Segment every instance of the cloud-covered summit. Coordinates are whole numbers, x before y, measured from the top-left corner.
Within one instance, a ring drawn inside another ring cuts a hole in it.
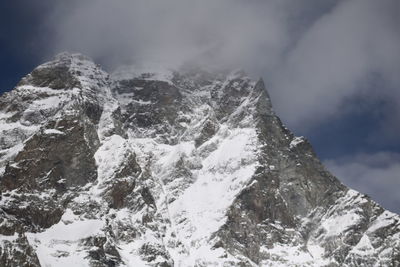
[[[27,1],[17,0],[0,4],[1,9],[8,10],[0,20],[3,27],[0,37],[2,49],[0,70],[3,74],[0,86],[0,90],[9,90],[13,87],[2,88],[14,79],[16,84],[22,75],[11,78],[19,62],[30,62],[23,70],[27,72],[34,66],[65,50],[84,53],[93,58],[110,71],[122,64],[135,64],[142,61],[163,61],[173,65],[192,60],[211,66],[219,65],[244,69],[252,75],[264,77],[275,109],[287,126],[297,133],[308,136],[325,160],[331,159],[333,163],[329,165],[334,171],[343,167],[340,177],[347,181],[355,181],[356,189],[367,192],[376,188],[369,175],[365,179],[366,189],[356,187],[362,185],[356,172],[348,171],[351,165],[360,163],[359,155],[369,155],[373,158],[380,153],[400,153],[400,74],[400,1],[394,0],[250,0],[169,0],[165,1],[147,0],[79,0],[61,1],[47,0]],[[379,169],[384,175],[375,172],[377,181],[382,181],[382,191],[390,192],[391,188],[398,188],[399,177],[388,165]],[[17,62],[8,59],[13,51],[18,57]],[[391,157],[392,166],[397,166],[398,157]],[[376,197],[388,198],[390,194],[383,193]],[[369,168],[371,161],[362,161],[363,165]],[[345,165],[337,157],[348,160]]]
[[[356,95],[370,94],[378,98],[388,98],[392,101],[400,101],[398,92],[400,61],[399,45],[400,3],[394,0],[375,1],[371,0],[333,1],[294,1],[284,0],[256,1],[222,0],[185,1],[181,0],[158,1],[120,0],[116,1],[96,0],[70,1],[58,5],[48,17],[47,25],[54,34],[48,43],[50,52],[65,50],[80,51],[100,60],[111,68],[122,63],[153,59],[179,63],[184,60],[200,59],[204,62],[244,68],[255,75],[265,76],[276,107],[281,115],[291,125],[301,125],[306,129],[321,121],[342,112],[342,105],[347,99]],[[370,88],[369,82],[374,79],[380,79],[379,88]]]

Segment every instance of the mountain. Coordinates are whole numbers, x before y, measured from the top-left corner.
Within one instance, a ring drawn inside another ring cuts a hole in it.
[[[382,208],[368,197],[346,187],[326,170],[305,138],[294,136],[281,122],[273,110],[268,93],[262,80],[254,81],[241,71],[208,71],[192,65],[173,70],[159,66],[122,67],[110,75],[84,55],[63,53],[51,61],[37,67],[13,89],[0,97],[0,266],[58,266],[312,266],[400,266],[400,217]]]

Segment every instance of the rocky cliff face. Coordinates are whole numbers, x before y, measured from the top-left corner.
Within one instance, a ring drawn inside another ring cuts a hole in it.
[[[386,211],[366,196],[345,187],[322,166],[306,139],[295,136],[284,127],[272,109],[269,97],[262,80],[256,82],[240,71],[212,73],[192,67],[175,71],[157,68],[143,69],[125,67],[110,76],[85,56],[65,53],[37,68],[20,82],[15,89],[0,97],[0,266],[276,266],[400,266],[400,222],[398,215]]]

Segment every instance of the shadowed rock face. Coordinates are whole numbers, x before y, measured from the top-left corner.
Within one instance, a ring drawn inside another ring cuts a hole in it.
[[[367,266],[400,266],[400,220],[398,215],[386,211],[366,196],[347,188],[324,168],[306,139],[292,134],[274,113],[268,93],[262,80],[255,82],[244,73],[236,71],[211,73],[194,66],[186,66],[180,70],[139,71],[135,68],[109,76],[89,59],[81,55],[64,53],[37,68],[23,79],[14,90],[0,97],[0,266],[131,266]]]
[[[131,96],[131,102],[125,107],[126,111],[123,119],[126,128],[130,128],[137,127],[145,130],[151,128],[155,129],[153,136],[158,135],[163,135],[168,136],[172,130],[171,128],[177,118],[181,105],[182,96],[179,90],[176,86],[164,81],[145,80],[137,78],[133,79],[119,81],[114,90],[114,94],[127,95]]]
[[[326,209],[345,193],[347,189],[335,178],[327,172],[316,158],[311,146],[305,142],[295,148],[282,150],[281,147],[289,147],[289,141],[293,137],[281,124],[275,117],[265,117],[262,123],[263,127],[259,131],[259,138],[263,141],[259,160],[261,165],[255,172],[251,185],[244,189],[236,199],[227,214],[228,218],[227,222],[218,233],[220,237],[220,244],[234,253],[244,254],[254,262],[260,264],[264,258],[271,257],[266,253],[260,252],[260,245],[271,248],[277,243],[283,244],[293,242],[301,245],[307,238],[307,234],[300,229],[302,219],[312,212],[316,208]],[[293,229],[292,233],[284,229]]]
[[[4,245],[0,249],[0,265],[10,267],[32,267],[41,266],[35,252],[29,244],[25,236],[22,235],[17,238],[17,242],[18,246],[15,246],[12,242],[4,241]]]
[[[124,160],[123,164],[120,166],[115,174],[114,179],[111,180],[106,184],[107,188],[105,191],[104,198],[108,203],[110,207],[115,209],[119,209],[127,207],[132,200],[132,195],[137,183],[136,178],[141,172],[141,168],[137,162],[134,154],[129,154]]]
[[[218,124],[215,120],[209,119],[208,119],[203,123],[202,128],[200,134],[195,140],[195,146],[198,147],[202,144],[207,141],[215,135],[218,129]]]
[[[79,81],[69,67],[72,59],[68,57],[60,57],[60,60],[52,62],[34,70],[28,75],[24,78],[21,81],[18,85],[30,85],[38,87],[46,87],[58,90],[63,89],[61,90],[76,88],[81,86]]]
[[[25,142],[23,150],[16,156],[12,165],[7,165],[3,176],[0,182],[1,189],[5,191],[17,189],[34,190],[40,190],[53,188],[59,191],[64,191],[72,187],[85,185],[86,183],[95,181],[97,175],[95,161],[93,157],[99,145],[97,134],[93,125],[88,123],[80,122],[81,118],[71,117],[55,122],[50,122],[45,129],[33,136]],[[90,142],[86,142],[86,137],[90,138]]]

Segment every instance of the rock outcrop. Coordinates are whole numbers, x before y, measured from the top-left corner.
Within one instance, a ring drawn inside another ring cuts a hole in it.
[[[125,67],[110,75],[84,55],[63,53],[32,71],[11,91],[0,96],[0,266],[160,266],[394,266],[400,266],[400,216],[385,210],[368,197],[346,187],[326,170],[305,138],[294,136],[274,113],[268,93],[262,80],[254,81],[241,71],[211,73],[198,68],[140,70],[134,67]]]

